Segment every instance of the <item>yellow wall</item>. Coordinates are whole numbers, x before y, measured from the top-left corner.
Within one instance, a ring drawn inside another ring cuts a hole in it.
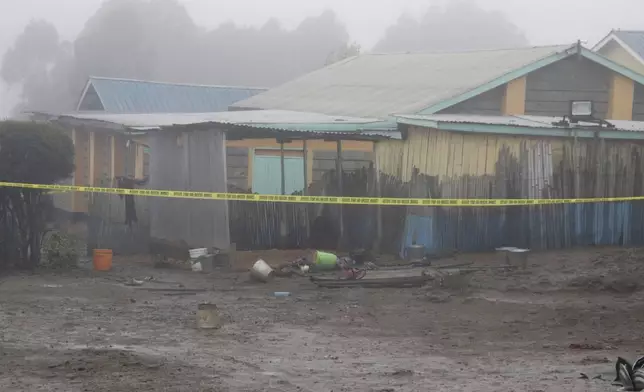
[[[77,129],[73,131],[73,139],[75,150],[75,162],[74,185],[82,186],[85,185],[89,185],[90,159],[90,144],[89,133],[81,130]],[[87,193],[73,192],[72,200],[73,212],[87,212],[87,204],[88,198]]]
[[[612,41],[597,52],[617,63],[629,68],[638,73],[644,74],[644,65],[638,59],[634,57],[626,50],[617,43]]]
[[[89,184],[95,186],[108,186],[111,182],[110,176],[112,168],[111,159],[113,154],[112,151],[113,146],[109,134],[98,132],[90,132],[90,161]]]
[[[612,73],[611,78],[611,82],[609,94],[609,104],[607,116],[607,119],[620,120],[633,120],[633,107],[635,83],[632,79],[628,78],[616,73]]]
[[[502,111],[504,115],[521,115],[525,114],[525,109],[527,78],[523,77],[514,80],[506,84],[504,97],[503,98]]]

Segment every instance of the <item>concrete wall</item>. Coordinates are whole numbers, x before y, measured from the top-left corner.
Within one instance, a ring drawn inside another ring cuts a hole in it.
[[[177,133],[173,132],[159,132],[150,136],[151,151],[150,166],[150,188],[162,190],[166,189],[173,190],[217,192],[227,192],[226,178],[225,139],[224,133],[216,130]],[[157,198],[150,198],[150,221],[152,241],[159,241],[173,246],[193,248],[198,247],[215,247],[227,249],[230,243],[227,201]]]
[[[525,115],[562,116],[568,114],[570,109],[570,101],[577,100],[592,100],[595,106],[596,116],[600,118],[606,118],[608,110],[612,73],[607,69],[597,64],[582,58],[573,57],[560,61],[529,74],[527,78]]]

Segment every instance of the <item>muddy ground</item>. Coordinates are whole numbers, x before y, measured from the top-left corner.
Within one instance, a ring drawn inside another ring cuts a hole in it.
[[[644,250],[620,249],[587,249],[574,251],[531,254],[527,270],[484,269],[474,274],[466,288],[369,289],[320,290],[305,279],[279,279],[264,286],[247,282],[246,274],[221,271],[208,275],[154,268],[146,258],[117,259],[112,273],[101,274],[83,270],[66,273],[45,272],[6,276],[0,278],[0,391],[352,391],[615,391],[620,388],[611,385],[614,359],[619,355],[632,358],[644,351],[644,294],[638,282],[644,277]],[[196,329],[196,308],[203,301],[217,304],[226,323],[221,330],[211,332]],[[456,256],[436,262],[442,264],[474,262],[477,267],[496,267],[504,261],[498,254]],[[206,288],[195,296],[169,296],[146,288]],[[138,288],[122,284],[129,278],[155,277]],[[274,298],[274,291],[291,291],[292,297]],[[280,259],[275,251],[268,258]]]

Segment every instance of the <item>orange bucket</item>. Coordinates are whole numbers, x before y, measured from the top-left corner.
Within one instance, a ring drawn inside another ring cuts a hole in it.
[[[111,249],[95,249],[93,252],[93,264],[94,270],[99,271],[110,271],[112,267],[112,261],[113,253]]]

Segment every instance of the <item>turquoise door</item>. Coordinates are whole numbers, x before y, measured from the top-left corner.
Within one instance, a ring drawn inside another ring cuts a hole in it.
[[[252,192],[262,194],[273,194],[277,195],[281,194],[281,159],[279,156],[265,155],[255,155],[253,165],[252,181],[253,187]],[[284,157],[285,185],[285,192],[288,196],[293,193],[304,189],[304,178],[303,157]]]

